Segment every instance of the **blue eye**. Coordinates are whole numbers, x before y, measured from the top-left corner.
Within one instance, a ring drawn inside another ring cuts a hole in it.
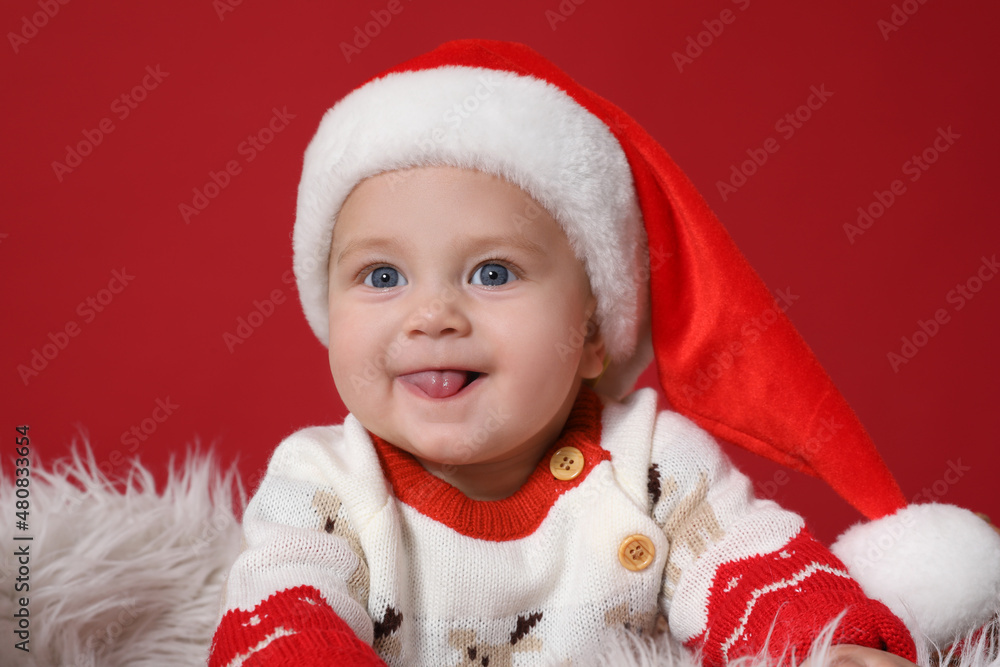
[[[364,284],[376,288],[389,288],[406,285],[407,281],[395,268],[387,266],[382,266],[374,269],[365,277]]]
[[[495,263],[487,263],[476,269],[471,278],[471,284],[487,286],[500,286],[517,279],[505,266]]]

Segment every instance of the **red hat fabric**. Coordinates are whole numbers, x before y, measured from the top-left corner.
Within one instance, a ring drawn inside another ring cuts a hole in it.
[[[361,157],[348,146],[349,135],[364,132],[365,118],[384,111],[401,89],[391,82],[413,82],[428,72],[445,75],[486,70],[529,85],[530,92],[546,91],[576,109],[553,121],[553,131],[572,144],[575,125],[567,129],[565,115],[584,125],[596,118],[610,131],[624,155],[631,178],[615,176],[614,163],[618,148],[589,148],[585,140],[580,150],[608,163],[609,182],[630,182],[642,216],[628,215],[629,199],[614,202],[620,225],[613,236],[632,236],[616,257],[605,257],[599,234],[588,228],[580,234],[564,209],[556,215],[588,269],[599,303],[605,302],[603,329],[617,324],[615,289],[625,289],[620,301],[643,312],[619,327],[612,340],[630,359],[611,361],[630,370],[622,376],[633,381],[647,363],[642,344],[647,316],[660,380],[671,406],[713,434],[784,465],[821,478],[869,519],[890,514],[907,504],[899,488],[854,412],[699,193],[662,147],[625,112],[584,87],[532,49],[521,44],[486,40],[457,40],[401,64],[366,82],[327,113],[307,153],[295,233],[295,268],[308,320],[324,344],[326,254],[337,212],[352,187],[364,177],[409,166],[442,162],[492,171],[521,186],[548,209],[559,209],[568,197],[576,207],[580,193],[545,198],[554,175],[544,174],[545,164],[531,164],[531,150],[490,163],[488,147],[468,148],[465,134],[457,137],[452,149],[446,139],[407,154],[398,141],[383,143],[388,156],[370,151]],[[461,132],[475,133],[481,124],[484,138],[514,115],[513,106],[501,117],[475,113],[461,120]],[[531,123],[545,116],[544,97],[532,97],[525,105]],[[597,268],[617,261],[618,282],[606,287]],[[435,128],[417,126],[405,130],[416,140]],[[636,259],[632,251],[644,243],[649,255]],[[586,129],[579,131],[599,144],[603,139]],[[374,134],[387,130],[389,123],[369,128]],[[334,193],[326,184],[341,179]],[[648,276],[649,306],[644,298]]]

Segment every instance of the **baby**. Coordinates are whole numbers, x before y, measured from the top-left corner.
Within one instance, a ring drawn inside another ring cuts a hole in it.
[[[822,373],[786,319],[775,313],[774,345],[792,360],[776,360],[766,344],[740,352],[742,367],[693,392],[685,383],[750,314],[773,307],[766,290],[675,166],[649,159],[652,141],[626,116],[522,45],[469,40],[450,43],[363,85],[327,113],[306,155],[295,234],[295,265],[303,307],[314,331],[327,346],[333,380],[350,413],[342,425],[301,430],[280,444],[244,516],[245,548],[231,571],[210,665],[528,665],[580,663],[594,656],[608,637],[624,630],[651,637],[666,631],[714,665],[765,650],[804,657],[819,631],[842,614],[835,636],[842,657],[871,665],[907,664],[917,656],[908,629],[887,606],[867,597],[836,557],[810,537],[801,518],[753,495],[751,483],[725,460],[712,436],[689,418],[723,436],[803,469],[824,456],[811,445],[795,451],[785,444],[805,411],[847,420],[840,448],[856,459],[858,484],[886,483],[887,489],[858,500],[850,480],[835,479],[836,488],[871,514],[895,510],[897,488]],[[630,391],[654,349],[668,398],[687,414],[658,410],[655,390]],[[763,366],[792,374],[778,389],[751,384]],[[785,387],[798,390],[808,408],[789,407]],[[759,393],[737,409],[727,407],[739,393]]]

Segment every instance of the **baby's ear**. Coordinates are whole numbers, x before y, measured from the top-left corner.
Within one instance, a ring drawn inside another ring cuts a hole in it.
[[[600,327],[593,315],[587,323],[587,333],[584,339],[580,367],[581,377],[588,380],[597,380],[603,373],[610,361],[607,357],[604,339]]]

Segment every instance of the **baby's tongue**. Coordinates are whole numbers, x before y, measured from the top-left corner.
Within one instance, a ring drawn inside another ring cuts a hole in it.
[[[398,376],[400,380],[414,385],[421,389],[424,393],[433,398],[446,398],[452,396],[461,390],[467,378],[467,371],[442,370],[440,371],[425,371]]]

